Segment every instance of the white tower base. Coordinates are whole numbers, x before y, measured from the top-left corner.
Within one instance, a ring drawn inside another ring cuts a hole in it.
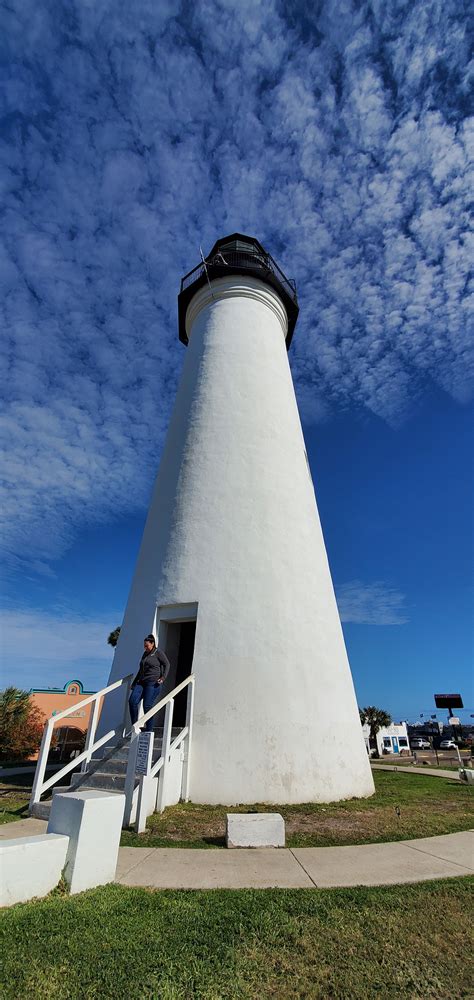
[[[282,300],[272,287],[254,277],[231,275],[201,287],[189,304],[186,322],[190,343],[145,530],[110,682],[131,671],[140,653],[143,636],[155,625],[160,645],[171,648],[181,626],[176,622],[197,620],[192,668],[196,676],[190,800],[200,803],[284,803],[325,802],[371,795],[374,789],[324,545],[285,346],[287,318]],[[166,689],[177,683],[175,670]]]

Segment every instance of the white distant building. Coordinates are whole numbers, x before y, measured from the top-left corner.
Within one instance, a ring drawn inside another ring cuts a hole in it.
[[[173,664],[166,691],[194,671],[195,701],[189,798],[200,803],[293,803],[372,795],[374,788],[343,638],[287,356],[298,312],[295,288],[256,239],[236,234],[216,242],[207,260],[183,279],[179,302],[179,333],[188,350],[150,507],[110,681],[126,675],[138,661],[144,636],[152,630]],[[120,720],[121,706],[104,704],[103,728]]]
[[[395,754],[410,750],[409,741],[406,723],[402,722],[398,724],[393,723],[386,727],[381,728],[377,734],[376,741],[379,755],[390,753]],[[364,723],[362,730],[367,751],[370,752],[370,726]]]

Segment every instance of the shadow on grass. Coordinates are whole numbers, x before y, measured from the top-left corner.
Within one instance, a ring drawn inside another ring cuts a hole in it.
[[[14,789],[31,789],[32,787],[34,777],[34,773],[30,773],[24,774],[18,773],[13,775],[0,775],[0,781],[3,791],[8,790],[10,791]]]
[[[28,803],[24,803],[17,807],[14,806],[9,809],[7,801],[2,802],[0,799],[0,826],[8,822],[12,822],[23,819],[28,818]]]
[[[224,836],[204,837],[202,839],[204,844],[207,844],[208,846],[221,848],[226,846],[226,840]]]
[[[192,839],[178,839],[169,837],[150,834],[137,834],[131,830],[123,830],[120,841],[120,846],[125,847],[144,848],[148,849],[153,848],[165,849],[163,848],[202,850],[213,850],[225,848],[225,837],[203,837]]]

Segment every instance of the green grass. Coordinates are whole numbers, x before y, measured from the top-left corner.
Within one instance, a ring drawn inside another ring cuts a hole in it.
[[[12,822],[26,818],[28,814],[28,808],[32,787],[34,777],[34,773],[25,774],[19,773],[20,774],[0,777],[0,824]],[[51,789],[50,789],[42,801],[51,797]]]
[[[0,825],[20,820],[26,818],[28,814],[28,803],[21,799],[10,799],[6,800],[0,800]]]
[[[121,844],[125,846],[156,847],[162,846],[211,848],[224,847],[226,812],[279,811],[285,819],[287,847],[330,846],[387,841],[438,835],[469,829],[474,826],[474,789],[466,785],[438,777],[400,772],[373,771],[376,794],[368,799],[353,799],[327,805],[309,804],[294,806],[274,806],[264,805],[228,807],[224,806],[202,806],[191,803],[181,803],[149,818],[146,833],[138,835],[131,831],[123,831]]]
[[[37,1000],[190,1000],[334,1000],[467,1000],[472,997],[473,963],[467,935],[474,879],[463,878],[408,886],[330,890],[153,891],[112,885],[73,897],[53,895],[44,900],[16,906],[0,914],[0,938],[4,969],[1,987],[3,1000],[33,997]]]
[[[0,824],[4,824],[26,818],[28,814],[28,806],[34,774],[18,774],[13,776],[4,776],[0,783]]]
[[[228,811],[280,811],[285,819],[288,846],[330,846],[387,841],[438,835],[469,829],[474,826],[474,789],[462,783],[428,775],[378,770],[373,772],[376,794],[368,799],[353,799],[326,805],[309,804],[294,806],[276,806],[256,804],[252,806],[202,806],[191,803],[181,803],[149,818],[146,834],[138,835],[131,831],[123,831],[121,842],[123,846],[154,847],[223,848],[225,841],[225,816]],[[26,817],[32,777],[20,775],[0,785],[0,824]]]

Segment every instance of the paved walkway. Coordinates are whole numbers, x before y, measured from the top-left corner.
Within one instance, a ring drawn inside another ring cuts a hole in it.
[[[37,819],[32,817],[0,825],[0,840],[20,838],[21,837],[36,836],[46,834],[48,825],[47,821]]]
[[[220,850],[120,847],[116,878],[119,884],[163,889],[264,888],[318,888],[366,885],[385,885],[414,882],[474,873],[474,830],[424,839],[343,847],[316,848]],[[0,826],[0,839],[37,835],[46,832],[47,822],[31,818]]]
[[[364,885],[384,885],[414,882],[474,873],[474,831],[417,840],[344,847],[277,849],[216,850],[121,848],[115,881],[123,885],[173,889],[252,888],[318,888]]]
[[[453,780],[460,781],[459,772],[451,770],[438,768],[407,766],[380,764],[371,763],[372,769],[378,769],[386,771],[398,771],[413,774],[420,774],[448,778]]]

